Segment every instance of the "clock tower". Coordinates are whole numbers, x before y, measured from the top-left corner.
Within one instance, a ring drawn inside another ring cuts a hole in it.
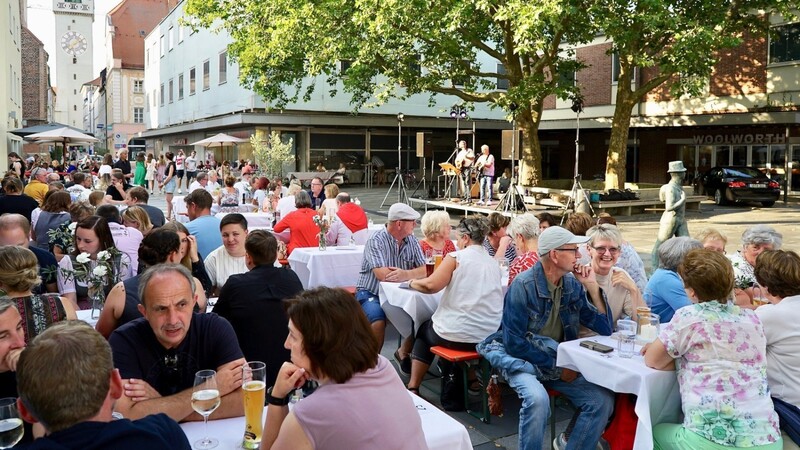
[[[83,100],[81,96],[81,86],[95,78],[92,74],[93,70],[93,48],[92,27],[94,16],[94,0],[53,0],[53,9],[55,20],[56,58],[56,98],[55,121],[83,130]]]

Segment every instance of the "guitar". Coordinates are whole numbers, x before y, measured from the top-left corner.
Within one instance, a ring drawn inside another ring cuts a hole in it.
[[[469,168],[472,164],[474,160],[474,153],[469,149],[463,152],[461,150],[456,157],[455,161],[455,165],[457,168],[464,169]]]

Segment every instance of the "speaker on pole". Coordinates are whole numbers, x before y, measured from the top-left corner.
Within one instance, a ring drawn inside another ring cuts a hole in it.
[[[416,156],[420,158],[427,157],[431,157],[433,153],[432,148],[430,141],[430,137],[431,133],[421,132],[416,132]]]
[[[511,160],[513,155],[513,159],[518,160],[520,157],[520,153],[522,138],[521,130],[502,130],[502,136],[501,159],[504,160]],[[514,152],[512,156],[512,142],[513,141]],[[517,136],[513,136],[515,132]]]

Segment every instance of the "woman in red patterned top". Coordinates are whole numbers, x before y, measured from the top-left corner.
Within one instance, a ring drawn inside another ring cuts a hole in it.
[[[517,256],[509,266],[509,286],[514,279],[519,274],[533,266],[539,260],[538,253],[538,237],[540,232],[539,221],[533,214],[523,214],[515,217],[511,222],[507,229],[508,234],[512,237],[514,243],[517,250]]]
[[[423,216],[421,220],[421,231],[425,237],[419,241],[424,255],[441,254],[444,258],[449,252],[456,251],[455,246],[450,237],[452,229],[450,223],[450,217],[448,213],[444,211],[428,211]]]

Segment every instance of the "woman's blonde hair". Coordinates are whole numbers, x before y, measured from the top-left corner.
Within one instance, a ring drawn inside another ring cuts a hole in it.
[[[450,221],[450,214],[444,211],[428,211],[422,216],[421,223],[421,231],[426,238],[431,238],[435,234],[439,232],[442,226],[443,226]],[[444,236],[444,238],[449,238],[448,236]]]
[[[334,183],[330,183],[324,186],[324,190],[326,198],[331,199],[335,199],[335,197],[339,194],[339,190],[338,186]]]
[[[127,220],[132,222],[136,222],[138,226],[136,228],[145,236],[153,227],[153,226],[147,213],[144,209],[138,206],[130,206],[121,213],[123,220]]]
[[[0,266],[4,270],[0,270],[0,284],[11,291],[20,292],[29,291],[35,286],[41,284],[38,267],[38,260],[32,251],[26,248],[8,245],[10,246],[0,246]]]

